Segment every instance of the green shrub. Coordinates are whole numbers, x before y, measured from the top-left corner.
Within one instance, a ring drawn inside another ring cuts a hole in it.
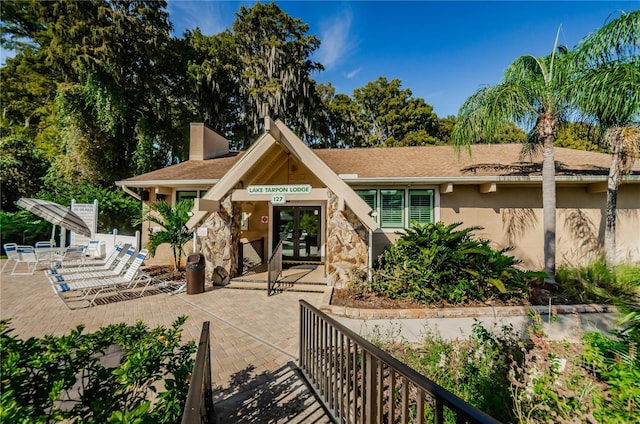
[[[59,337],[48,335],[41,339],[33,338],[22,340],[12,335],[8,320],[0,321],[0,347],[2,376],[0,402],[0,422],[31,423],[44,423],[61,421],[102,423],[106,422],[123,423],[176,423],[182,414],[194,361],[195,343],[180,344],[181,327],[186,320],[184,316],[178,318],[170,328],[159,327],[151,330],[141,323],[131,326],[120,324],[105,327],[92,334],[85,334],[81,325],[68,335]],[[104,366],[99,357],[112,344],[118,344],[123,352],[120,363],[113,367]]]
[[[638,339],[626,337],[615,338],[596,332],[589,332],[584,335],[585,348],[583,356],[586,366],[608,386],[608,400],[613,407],[603,411],[599,411],[596,415],[600,422],[612,422],[636,423],[640,422],[639,410],[640,412],[640,387],[638,383],[640,379],[640,358],[637,351]]]
[[[52,224],[44,220],[25,210],[21,210],[16,212],[12,212],[0,211],[1,244],[10,243],[16,243],[22,245],[35,245],[36,242],[42,240],[49,240],[51,237]]]
[[[614,269],[607,268],[604,258],[600,258],[584,266],[573,267],[565,266],[560,266],[556,273],[557,295],[579,303],[607,303],[612,304],[620,302],[626,302],[630,299],[640,298],[640,267],[634,267],[622,264]]]
[[[381,344],[383,348],[420,373],[471,404],[503,422],[512,422],[511,404],[507,372],[514,357],[518,355],[518,338],[513,329],[508,326],[488,330],[476,321],[473,327],[473,332],[469,341],[448,341],[431,332],[427,332],[423,344],[417,348],[413,348],[406,343],[401,345],[396,343]],[[433,422],[433,417],[428,416],[426,422]]]
[[[528,296],[530,278],[544,276],[543,273],[526,272],[515,267],[520,261],[506,254],[510,249],[496,250],[490,247],[488,241],[474,238],[472,233],[482,227],[473,227],[457,230],[461,223],[446,225],[441,222],[423,225],[414,222],[412,228],[406,230],[401,236],[383,255],[379,269],[374,272],[372,286],[374,291],[391,298],[407,298],[423,303],[446,304],[461,304],[473,301],[486,301],[496,299],[507,301],[521,300]]]

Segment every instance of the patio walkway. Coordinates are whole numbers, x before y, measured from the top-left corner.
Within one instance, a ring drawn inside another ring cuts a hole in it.
[[[23,338],[43,336],[47,334],[62,335],[81,324],[85,325],[85,331],[92,332],[106,325],[123,322],[129,325],[141,320],[150,327],[168,326],[181,314],[189,317],[183,328],[183,339],[198,341],[203,321],[211,321],[212,364],[216,409],[220,423],[326,423],[331,422],[320,405],[310,393],[296,371],[298,344],[299,299],[304,299],[314,305],[322,305],[324,294],[286,292],[269,297],[262,291],[213,288],[208,283],[206,292],[198,295],[177,294],[172,296],[162,293],[72,311],[54,294],[41,269],[32,276],[13,276],[6,270],[0,276],[0,319],[10,318],[14,334]]]

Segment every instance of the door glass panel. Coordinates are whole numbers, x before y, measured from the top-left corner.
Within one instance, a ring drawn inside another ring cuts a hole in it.
[[[293,256],[294,252],[295,237],[294,236],[295,229],[294,214],[294,208],[278,208],[278,219],[277,217],[278,227],[277,229],[279,238],[283,243],[283,256],[288,257]]]
[[[319,208],[301,208],[299,211],[299,226],[300,240],[298,250],[298,256],[301,258],[319,257]]]

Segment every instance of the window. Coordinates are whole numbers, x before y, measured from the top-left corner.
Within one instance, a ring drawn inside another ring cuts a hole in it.
[[[380,224],[382,228],[403,228],[405,219],[404,203],[405,191],[403,190],[380,190],[380,207],[381,205]]]
[[[176,203],[181,201],[184,200],[193,200],[198,197],[202,198],[207,192],[206,190],[199,190],[201,191],[193,190],[189,190],[187,191],[176,191]]]
[[[432,223],[434,218],[433,215],[433,202],[434,194],[433,190],[409,190],[408,194],[409,198],[409,223],[416,221],[420,224]]]
[[[177,191],[176,194],[176,202],[179,202],[185,200],[192,200],[198,197],[196,189],[192,191]]]
[[[356,193],[371,207],[372,211],[372,215],[377,222],[377,189],[371,189],[369,190],[355,190]]]

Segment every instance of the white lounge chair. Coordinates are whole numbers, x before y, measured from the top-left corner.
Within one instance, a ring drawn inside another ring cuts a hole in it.
[[[123,257],[118,262],[113,269],[93,271],[49,275],[48,278],[52,284],[59,284],[70,281],[88,279],[105,278],[116,277],[125,274],[125,269],[128,265],[130,261],[134,256],[135,251],[135,247],[129,247]]]
[[[18,257],[17,246],[19,246],[15,243],[6,243],[3,245],[7,258],[7,259],[2,268],[0,271],[0,273],[4,271],[4,270],[11,261],[17,261]]]
[[[144,288],[137,296],[141,296],[154,279],[148,274],[141,272],[141,267],[148,254],[148,250],[142,249],[122,277],[79,280],[66,283],[52,285],[54,293],[63,300],[66,305],[68,300],[77,301],[88,301],[88,306],[92,306],[98,296],[104,293],[115,291],[122,292],[136,288],[143,282],[145,282]],[[91,296],[91,300],[86,300]],[[73,296],[68,297],[69,293]]]
[[[96,258],[100,257],[100,241],[98,240],[89,240],[88,244],[85,246],[84,255],[90,258]]]
[[[65,275],[83,272],[106,271],[111,269],[116,265],[117,261],[120,261],[128,250],[131,245],[127,243],[122,245],[116,245],[105,261],[83,261],[75,262],[79,265],[75,267],[68,266],[66,267],[61,267],[51,268],[45,271],[45,276],[60,275]]]
[[[87,258],[84,253],[85,251],[85,246],[77,245],[67,248],[73,250],[81,249],[82,253],[77,258],[67,259],[63,256],[60,260],[53,263],[51,269],[59,269],[59,272],[66,272],[66,268],[77,268],[91,266],[102,266],[108,261],[112,260],[112,255],[121,255],[127,250],[130,245],[129,243],[118,242],[105,258],[97,259]]]

